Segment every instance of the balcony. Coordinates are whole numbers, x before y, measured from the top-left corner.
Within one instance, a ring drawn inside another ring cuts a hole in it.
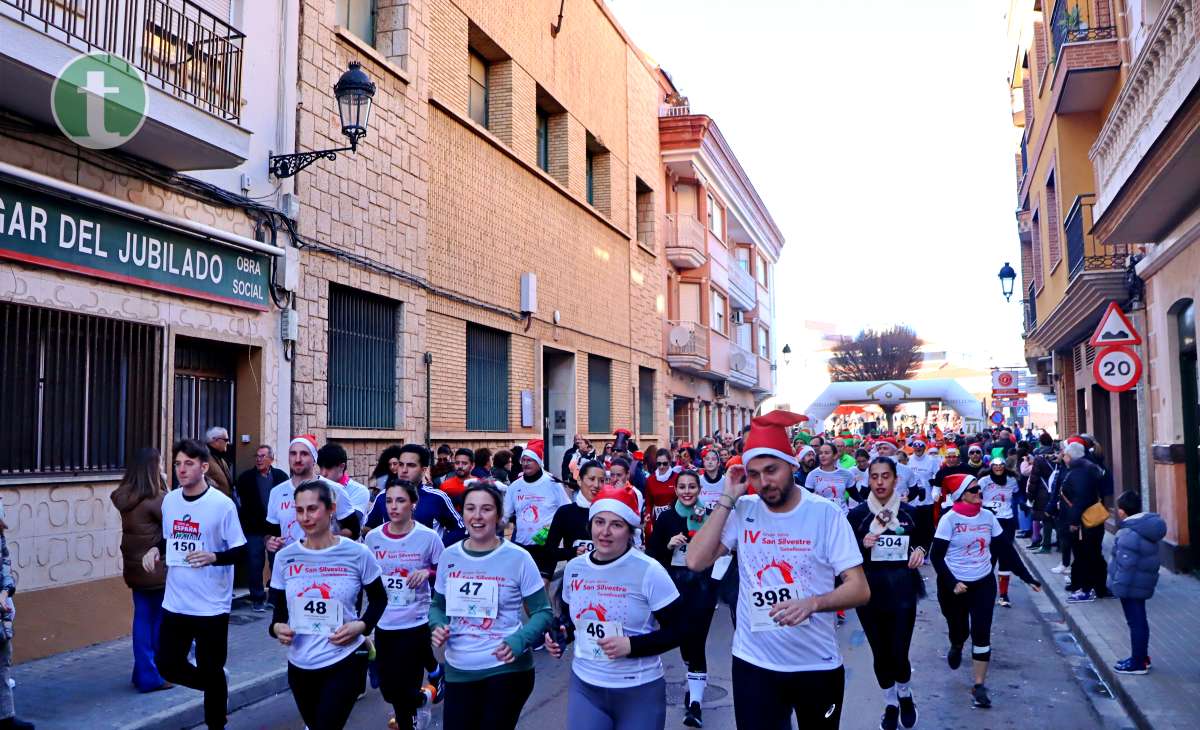
[[[1119,79],[1120,60],[1116,27],[1108,0],[1056,0],[1051,17],[1052,51],[1055,79],[1055,111],[1059,114],[1099,111]]]
[[[745,388],[751,388],[757,385],[758,373],[757,358],[751,351],[731,341],[729,349],[729,371],[728,380],[735,385]]]
[[[669,367],[703,375],[709,372],[711,332],[707,326],[699,323],[687,321],[667,321],[667,358]]]
[[[752,392],[758,395],[772,395],[775,391],[775,369],[772,363],[766,358],[760,356],[756,358],[757,362],[757,379],[756,383],[752,388]]]
[[[242,101],[243,34],[190,0],[0,0],[0,77],[5,78],[5,93],[0,105],[20,115],[53,126],[49,101],[55,76],[72,59],[81,53],[106,52],[123,58],[141,71],[147,86],[147,114],[139,134],[120,148],[121,152],[156,162],[173,170],[232,168],[242,163],[248,156],[250,133],[239,126]]]
[[[1066,235],[1067,247],[1068,281],[1072,281],[1086,271],[1124,271],[1127,257],[1131,252],[1128,245],[1115,245],[1105,246],[1099,243],[1092,232],[1093,217],[1092,217],[1095,198],[1093,194],[1077,196],[1064,221],[1064,230]]]
[[[729,300],[732,307],[737,310],[750,311],[756,306],[757,286],[753,276],[735,261],[729,270]]]
[[[669,213],[665,215],[666,256],[674,267],[685,270],[697,268],[707,263],[707,250],[706,246],[707,234],[704,224],[694,215],[689,214]]]

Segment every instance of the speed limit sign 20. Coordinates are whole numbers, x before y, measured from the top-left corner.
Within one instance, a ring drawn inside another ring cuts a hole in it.
[[[1128,390],[1135,386],[1141,377],[1143,365],[1136,352],[1126,346],[1113,346],[1102,348],[1097,355],[1093,365],[1093,374],[1097,383],[1107,390],[1114,392],[1120,392]]]

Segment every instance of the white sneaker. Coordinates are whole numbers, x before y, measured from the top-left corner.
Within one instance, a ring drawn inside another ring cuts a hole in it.
[[[1069,574],[1071,569],[1069,567],[1065,567],[1060,564],[1051,569],[1051,572],[1057,574]]]
[[[422,707],[417,710],[414,725],[414,730],[425,730],[430,726],[432,717],[431,718],[432,712],[429,707]]]

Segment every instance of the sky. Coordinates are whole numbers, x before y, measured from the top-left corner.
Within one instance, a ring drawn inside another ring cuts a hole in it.
[[[1023,364],[1019,292],[1006,304],[996,275],[1006,260],[1019,271],[1019,247],[1015,224],[1016,192],[1013,156],[1019,136],[1012,123],[1007,80],[1013,52],[1006,44],[1005,0],[608,0],[608,5],[635,42],[669,73],[693,110],[714,118],[787,241],[776,274],[775,348],[804,339],[803,321],[834,322],[842,333],[903,322],[927,340],[951,345],[997,367]],[[779,390],[782,396],[803,374],[780,367]]]

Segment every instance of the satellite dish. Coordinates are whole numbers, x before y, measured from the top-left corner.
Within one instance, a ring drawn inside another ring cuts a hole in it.
[[[735,352],[731,359],[731,363],[734,369],[738,371],[746,370],[747,366],[747,358],[745,354],[740,352]]]
[[[669,335],[669,341],[671,345],[677,348],[682,348],[688,345],[693,339],[692,329],[684,325],[677,325],[670,330]]]

